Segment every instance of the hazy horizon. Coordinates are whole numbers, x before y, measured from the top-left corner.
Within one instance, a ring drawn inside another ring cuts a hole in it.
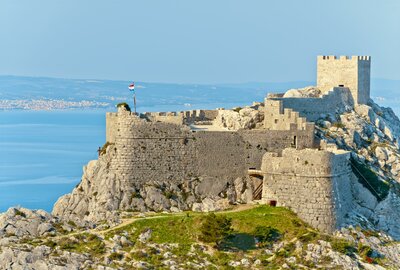
[[[222,84],[227,83],[305,81],[315,80],[317,55],[368,55],[372,56],[371,75],[375,78],[400,80],[398,70],[400,39],[400,2],[395,0],[380,2],[370,0],[340,1],[333,2],[310,0],[306,2],[290,0],[278,1],[214,1],[190,2],[177,0],[165,1],[148,1],[124,0],[113,2],[99,0],[56,2],[49,0],[28,1],[7,1],[0,3],[0,34],[3,38],[0,47],[0,74],[8,75],[81,79],[98,78],[105,80],[117,80],[172,83]]]

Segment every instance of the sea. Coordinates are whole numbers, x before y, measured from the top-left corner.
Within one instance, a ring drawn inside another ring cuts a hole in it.
[[[34,209],[43,209],[47,211],[51,211],[56,200],[61,196],[70,192],[80,182],[83,167],[91,160],[97,159],[97,149],[105,143],[105,111],[115,111],[115,107],[107,110],[101,109],[46,111],[30,111],[24,110],[0,111],[0,212],[6,211],[9,207],[18,206]],[[213,109],[221,107],[231,108],[246,105],[239,103],[211,103],[207,104],[193,104],[189,107],[184,105],[167,105],[144,107],[139,107],[138,112],[163,111],[176,111],[192,109]]]

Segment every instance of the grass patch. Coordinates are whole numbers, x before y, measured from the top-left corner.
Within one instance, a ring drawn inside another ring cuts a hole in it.
[[[352,243],[344,239],[334,238],[331,243],[332,249],[343,254],[350,256],[352,256],[357,250]]]
[[[104,254],[106,250],[105,245],[101,239],[97,235],[87,233],[83,233],[72,237],[66,237],[59,240],[57,244],[61,250],[64,250],[72,252],[81,253],[87,253],[91,255],[96,257],[100,256]],[[46,244],[51,247],[53,244],[51,240]]]
[[[235,212],[230,212],[214,213],[217,217],[222,215],[231,220],[233,232],[231,236],[235,237],[240,242],[250,243],[249,236],[254,237],[254,228],[258,226],[264,226],[272,228],[279,228],[282,240],[289,240],[303,235],[309,232],[310,227],[298,218],[294,213],[287,209],[279,207],[271,207],[266,205],[262,205],[251,209]],[[194,213],[190,212],[190,214],[185,213],[176,215],[163,215],[152,218],[138,220],[124,227],[111,231],[106,234],[107,239],[112,237],[116,234],[120,234],[125,231],[129,233],[129,237],[132,242],[136,242],[137,238],[141,232],[148,228],[152,228],[152,235],[150,241],[157,243],[166,243],[189,244],[196,243],[200,235],[202,221],[204,217],[208,215],[204,213]],[[239,247],[248,249],[248,246],[239,244]]]

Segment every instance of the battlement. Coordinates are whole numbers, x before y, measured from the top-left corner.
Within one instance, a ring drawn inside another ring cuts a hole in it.
[[[337,60],[342,61],[346,60],[357,61],[371,61],[371,56],[350,56],[352,57],[346,56],[340,56],[338,57],[334,55],[321,55],[316,58],[319,60]]]
[[[181,125],[186,124],[184,125],[189,125],[194,123],[198,121],[210,121],[214,120],[217,116],[218,112],[217,110],[188,110],[190,111],[167,112],[146,112],[140,115],[150,121],[161,122],[172,123]]]

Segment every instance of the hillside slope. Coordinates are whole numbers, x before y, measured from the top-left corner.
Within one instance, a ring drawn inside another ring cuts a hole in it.
[[[0,233],[0,269],[7,269],[180,269],[313,269],[317,268],[330,269],[395,269],[400,263],[400,243],[393,241],[389,236],[360,228],[351,227],[338,232],[336,236],[323,235],[314,230],[300,220],[289,210],[277,207],[264,206],[260,206],[235,208],[231,210],[217,213],[216,217],[230,219],[231,229],[228,235],[217,245],[201,241],[203,225],[209,214],[189,212],[172,214],[140,213],[131,213],[125,216],[122,224],[116,227],[100,226],[96,229],[82,230],[73,223],[56,225],[52,230],[39,236],[35,234],[13,235]],[[32,217],[31,211],[26,209],[9,210],[7,220],[23,220]]]

